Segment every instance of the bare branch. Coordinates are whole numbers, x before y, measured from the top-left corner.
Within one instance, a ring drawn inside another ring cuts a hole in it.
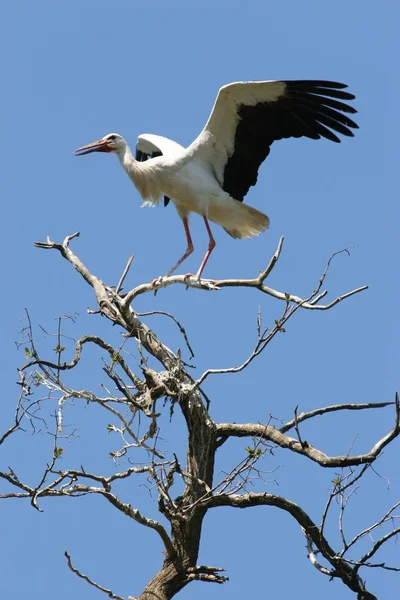
[[[113,291],[107,290],[102,281],[95,276],[91,274],[87,268],[74,252],[73,253],[68,244],[70,240],[80,234],[75,234],[72,236],[68,236],[62,245],[51,241],[49,237],[46,242],[36,242],[35,246],[41,248],[58,250],[65,259],[69,261],[72,265],[89,284],[93,287],[100,310],[100,312],[110,319],[113,323],[118,324],[125,328],[129,335],[137,338],[147,351],[163,364],[168,369],[173,369],[179,362],[178,358],[166,345],[162,343],[148,327],[137,319],[127,303]],[[117,307],[113,304],[116,303]]]
[[[128,260],[122,275],[117,286],[115,291],[117,295],[118,294],[119,294],[122,287],[124,281],[129,271],[131,265],[134,258],[133,254],[129,256]]]
[[[204,501],[205,507],[210,508],[219,507],[223,506],[235,508],[248,508],[258,506],[275,506],[289,513],[297,522],[302,528],[306,536],[331,565],[332,569],[326,570],[326,574],[331,577],[340,578],[346,586],[353,591],[359,594],[359,598],[363,600],[377,600],[376,597],[366,590],[364,582],[358,576],[355,568],[351,568],[345,560],[339,557],[322,535],[320,530],[305,511],[298,505],[280,496],[264,492],[254,493],[250,492],[245,494],[228,494],[215,496]]]
[[[185,342],[190,354],[190,359],[195,356],[188,339],[186,331],[184,327],[183,327],[175,316],[165,311],[159,310],[148,311],[150,312],[135,313],[139,317],[155,315],[162,315],[166,316],[170,318],[175,322],[184,338]]]
[[[61,451],[57,447],[57,436],[54,436],[54,443],[52,459],[50,463],[46,468],[40,481],[33,491],[31,498],[31,505],[35,508],[41,513],[43,509],[38,506],[37,499],[39,495],[42,486],[45,482],[48,475],[53,469],[56,461],[59,457]]]
[[[347,249],[335,253],[331,256],[320,279],[316,288],[307,298],[294,300],[293,296],[287,293],[283,294],[280,293],[280,299],[285,299],[286,303],[285,309],[280,319],[275,322],[275,326],[267,335],[268,329],[261,333],[261,319],[259,313],[257,323],[258,341],[253,351],[245,361],[241,365],[234,367],[219,369],[209,369],[203,373],[193,386],[193,390],[200,386],[203,381],[211,374],[218,374],[237,373],[245,369],[266,347],[272,340],[278,332],[284,332],[285,330],[283,326],[293,315],[298,309],[304,307],[321,308],[321,306],[316,304],[320,299],[326,295],[326,292],[320,293],[321,288],[324,282],[333,259],[337,255],[344,252],[349,253]],[[265,278],[271,271],[279,256],[283,242],[283,238],[281,238],[276,252],[265,271],[259,275],[258,282],[261,285]],[[339,299],[336,299],[329,307],[333,306],[345,297],[345,295]],[[240,280],[240,286],[244,283]],[[259,285],[254,286],[259,288]]]
[[[14,471],[9,467],[9,473],[0,472],[0,478],[6,480],[12,485],[20,489],[24,490],[27,494],[18,494],[18,496],[14,496],[15,493],[0,494],[0,498],[23,497],[30,497],[34,493],[34,489],[20,481]]]
[[[130,505],[122,502],[113,494],[106,490],[100,490],[100,492],[108,501],[122,512],[140,524],[156,531],[159,535],[165,547],[168,556],[171,558],[175,556],[175,549],[166,531],[160,522],[146,517],[137,509],[133,509]]]
[[[5,433],[0,436],[0,445],[2,445],[9,436],[20,428],[20,424],[23,417],[25,413],[21,408],[21,404],[24,394],[25,376],[20,372],[20,381],[18,382],[21,387],[21,390],[18,398],[16,407],[14,415],[14,423]]]
[[[333,571],[321,565],[318,561],[316,555],[314,551],[312,537],[307,534],[306,530],[302,526],[302,530],[306,538],[307,542],[307,547],[308,557],[312,565],[319,571],[323,574],[332,577],[333,575]]]
[[[73,253],[69,247],[70,241],[80,235],[79,231],[65,238],[62,244],[53,242],[48,236],[46,242],[34,242],[35,247],[43,249],[55,249],[59,251],[65,259],[69,261],[85,280],[88,284],[92,286],[95,292],[98,303],[103,313],[107,316],[112,319],[116,316],[115,310],[111,305],[104,284],[95,276],[91,273],[77,256]]]
[[[373,531],[379,527],[384,523],[393,518],[391,515],[393,511],[400,506],[400,502],[395,503],[385,514],[381,519],[369,527],[365,529],[356,535],[346,546],[346,550],[341,553],[342,557],[346,551],[361,539],[363,537],[369,534]]]
[[[154,467],[162,466],[170,463],[160,462],[155,462],[151,465],[147,465],[130,467],[124,471],[116,473],[108,477],[97,475],[83,471],[71,469],[56,472],[64,478],[69,478],[73,479],[80,478],[87,478],[101,483],[107,488],[114,481],[127,478],[134,474],[140,474],[151,473]]]
[[[385,446],[396,437],[400,434],[399,417],[400,412],[398,394],[396,394],[395,407],[396,405],[396,413],[395,424],[391,431],[375,444],[371,450],[367,453],[353,456],[343,455],[330,457],[307,442],[301,443],[295,439],[281,433],[281,431],[272,426],[257,424],[245,424],[223,423],[217,425],[217,436],[222,438],[229,437],[259,437],[263,439],[268,440],[276,444],[280,447],[289,449],[294,452],[304,455],[324,467],[341,467],[359,465],[373,462],[379,455]]]
[[[371,467],[371,463],[366,463],[360,470],[358,474],[353,477],[353,472],[350,466],[350,473],[344,477],[338,478],[338,482],[334,480],[334,488],[330,494],[324,510],[322,516],[320,529],[322,534],[323,533],[329,510],[334,499],[338,496],[343,497],[344,492],[362,478],[366,471]],[[342,526],[341,521],[343,516],[342,512],[344,509],[341,505],[339,521],[339,528],[344,546],[346,549],[346,542],[341,528]]]
[[[296,406],[294,410],[295,418],[295,428],[298,438],[298,439],[303,449],[307,444],[308,443],[303,443],[300,432],[299,427],[298,415],[297,414],[298,410],[298,406]]]
[[[114,600],[123,600],[125,599],[115,594],[109,589],[105,588],[102,586],[96,583],[86,575],[80,572],[77,568],[72,565],[71,558],[67,551],[65,551],[64,554],[66,558],[69,569],[80,578],[84,580],[98,590],[103,592],[108,595],[108,597]]]
[[[39,497],[73,496],[91,494],[100,494],[105,498],[116,508],[126,515],[140,524],[156,531],[159,535],[165,547],[168,556],[173,557],[175,554],[175,550],[171,541],[166,531],[160,522],[146,517],[137,509],[132,508],[131,504],[126,504],[119,500],[117,496],[111,492],[110,482],[127,477],[131,474],[149,471],[148,467],[136,467],[132,469],[128,469],[125,473],[115,474],[109,478],[98,476],[88,473],[70,470],[64,472],[60,471],[60,478],[46,487],[40,489],[38,485],[35,489],[30,488],[19,481],[14,474],[8,474],[0,473],[0,477],[7,480],[12,484],[27,491],[25,494],[18,494],[12,493],[5,495],[1,495],[2,498],[23,497],[31,497],[33,505],[37,508],[36,499]],[[67,478],[71,481],[76,481],[78,477],[83,477],[101,482],[104,487],[99,487],[77,484],[58,489],[54,489],[56,484]],[[48,467],[41,481],[42,485],[46,476],[50,472],[50,468]]]
[[[385,535],[381,537],[365,555],[358,561],[356,565],[356,570],[362,566],[368,566],[367,561],[378,551],[380,547],[390,539],[400,534],[400,527],[389,532]]]
[[[279,241],[277,249],[269,262],[268,266],[261,272],[257,278],[251,279],[226,279],[222,280],[212,279],[203,279],[199,280],[192,278],[188,279],[186,275],[177,275],[162,279],[157,286],[157,290],[160,287],[167,287],[171,285],[179,284],[204,290],[219,290],[224,287],[252,287],[260,290],[261,292],[283,301],[300,305],[305,309],[314,310],[328,310],[347,298],[368,289],[368,286],[363,286],[353,290],[336,298],[327,305],[322,305],[317,303],[327,294],[327,290],[323,292],[316,297],[308,301],[295,295],[280,292],[263,284],[265,279],[269,276],[279,258],[283,244],[283,236]],[[125,308],[131,304],[136,297],[144,293],[153,292],[155,288],[154,283],[140,285],[128,292],[123,301],[123,305]],[[330,258],[323,274],[320,279],[318,289],[318,293],[322,286],[331,264],[333,258],[337,255],[344,252],[348,252],[348,248],[334,253]]]
[[[112,346],[97,336],[91,335],[86,335],[77,340],[75,352],[73,359],[68,363],[59,364],[37,358],[29,362],[21,368],[21,371],[25,370],[35,365],[40,365],[59,370],[71,370],[77,365],[81,358],[82,349],[85,344],[92,343],[107,351],[113,363],[119,364],[132,382],[140,391],[144,391],[144,386],[138,377],[133,373],[120,353]]]
[[[225,569],[217,567],[206,566],[202,565],[198,565],[194,567],[190,567],[187,571],[188,575],[187,580],[197,580],[211,583],[215,583],[222,584],[229,581],[229,577],[225,576],[219,575],[220,572],[224,572]]]
[[[271,258],[269,263],[266,268],[262,273],[260,273],[259,277],[262,282],[266,280],[274,268],[279,259],[283,246],[284,240],[284,236],[281,236],[279,240],[277,248],[275,252]]]
[[[232,279],[218,280],[214,279],[188,280],[185,275],[175,275],[163,280],[160,286],[167,287],[171,285],[180,284],[184,286],[207,291],[214,291],[219,290],[225,287],[250,287],[255,288],[268,295],[282,301],[288,301],[295,304],[301,305],[303,309],[314,310],[329,310],[344,300],[352,296],[368,289],[368,286],[361,286],[337,297],[332,301],[326,305],[316,304],[316,300],[313,302],[305,302],[303,298],[292,294],[287,294],[266,286],[260,283],[258,278],[252,279]],[[154,292],[154,284],[150,283],[146,284],[142,284],[129,292],[124,299],[124,305],[127,306],[139,295],[150,292]],[[328,293],[325,292],[319,296],[318,301]]]
[[[275,321],[275,326],[268,332],[267,328],[259,337],[254,349],[245,361],[240,366],[216,369],[207,369],[194,384],[192,388],[193,391],[199,387],[209,375],[234,373],[238,373],[242,371],[258,356],[263,352],[267,345],[269,345],[276,335],[285,331],[283,327],[290,318],[296,311],[300,305],[293,307],[286,303],[284,311],[280,319]]]
[[[354,403],[331,405],[315,409],[315,410],[297,415],[297,424],[308,419],[328,413],[344,410],[362,410],[387,407],[395,404],[395,402],[390,402],[371,403],[357,404],[352,404]],[[296,417],[278,429],[281,433],[285,433],[294,427],[296,423]]]

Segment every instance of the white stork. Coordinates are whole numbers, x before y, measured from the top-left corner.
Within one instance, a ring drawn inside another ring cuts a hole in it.
[[[108,134],[99,140],[75,150],[76,155],[98,152],[114,152],[143,199],[143,205],[157,205],[163,195],[165,204],[172,200],[184,226],[188,246],[183,255],[166,275],[170,275],[194,250],[188,218],[192,211],[202,216],[209,236],[209,246],[196,275],[199,279],[215,244],[208,220],[220,224],[233,238],[247,238],[265,231],[269,225],[269,217],[242,202],[250,187],[256,184],[258,169],[269,153],[271,144],[276,140],[293,137],[326,138],[334,142],[341,142],[335,132],[348,136],[353,136],[351,129],[359,126],[344,113],[357,113],[355,109],[342,101],[354,99],[354,95],[342,90],[348,86],[336,82],[313,80],[239,82],[226,85],[220,89],[210,116],[203,130],[187,149],[167,138],[150,134],[140,135],[137,142],[135,159],[124,137],[114,133]]]

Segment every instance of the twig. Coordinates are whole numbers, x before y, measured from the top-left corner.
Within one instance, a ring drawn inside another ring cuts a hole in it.
[[[371,403],[355,404],[351,403],[344,404],[330,405],[326,407],[319,408],[309,412],[303,413],[297,416],[297,423],[300,423],[305,420],[331,412],[343,410],[363,410],[370,409],[387,407],[395,404],[395,402],[390,402]],[[296,423],[296,419],[293,419],[280,428],[279,429],[280,433],[285,433],[294,427]]]
[[[356,543],[363,537],[369,534],[373,531],[379,527],[384,523],[393,518],[391,514],[394,510],[400,506],[400,502],[398,502],[392,506],[379,521],[357,534],[346,546],[345,550],[341,553],[341,557]]]
[[[362,566],[368,566],[367,562],[378,550],[383,544],[393,537],[400,534],[400,528],[396,528],[390,532],[380,538],[373,546],[357,563],[354,570],[358,570]]]
[[[295,420],[295,428],[298,438],[298,440],[303,448],[305,447],[305,444],[302,439],[300,434],[298,416],[297,417],[298,409],[298,405],[297,405],[294,410]]]
[[[284,236],[281,236],[279,240],[277,248],[275,252],[271,258],[269,263],[266,268],[261,274],[260,272],[259,278],[262,282],[266,280],[272,271],[276,264],[279,259],[283,246],[284,240]]]
[[[139,391],[143,392],[144,388],[143,384],[139,378],[133,373],[120,353],[112,346],[97,336],[91,335],[86,335],[77,340],[75,352],[73,359],[68,363],[58,364],[41,359],[38,357],[24,365],[21,369],[21,372],[37,364],[43,366],[59,370],[71,370],[77,365],[81,358],[82,349],[85,344],[92,343],[107,351],[113,363],[119,364],[125,373]]]
[[[213,369],[207,369],[195,382],[192,388],[193,391],[199,387],[209,375],[234,373],[238,373],[244,370],[255,358],[261,354],[266,347],[279,332],[284,332],[283,326],[301,305],[291,306],[287,303],[280,319],[275,321],[275,325],[266,336],[267,329],[261,337],[259,337],[254,349],[245,361],[238,366],[225,368]]]
[[[274,291],[274,296],[286,301],[285,309],[279,321],[275,321],[275,326],[266,337],[260,334],[260,318],[258,315],[257,326],[258,341],[253,351],[250,355],[240,366],[222,369],[209,369],[203,373],[195,383],[192,389],[194,390],[199,387],[208,376],[212,374],[219,374],[236,373],[245,369],[266,347],[272,340],[278,332],[285,332],[283,326],[293,315],[298,309],[302,307],[326,309],[330,308],[345,298],[362,289],[351,292],[340,297],[324,307],[311,303],[318,298],[322,298],[325,294],[319,293],[327,275],[332,261],[335,256],[343,252],[349,253],[347,248],[333,254],[328,261],[323,273],[320,278],[317,286],[306,299],[299,298],[287,293],[283,294],[279,292]],[[283,242],[283,238],[281,238],[276,252],[265,271],[260,274],[258,280],[252,280],[250,287],[256,287],[265,291],[267,288],[263,284],[264,279],[270,273],[280,254]],[[234,286],[248,285],[248,281],[244,283],[245,280],[230,280]],[[216,282],[220,288],[226,285],[228,280]]]
[[[14,423],[5,433],[0,436],[0,445],[2,445],[7,438],[14,432],[20,428],[21,419],[22,419],[26,411],[22,411],[22,415],[20,414],[21,408],[21,403],[24,396],[24,391],[25,379],[24,375],[20,370],[20,381],[18,382],[21,386],[21,391],[19,395],[14,415]]]
[[[129,271],[131,265],[134,258],[133,254],[129,256],[127,263],[120,279],[115,291],[117,295],[118,294],[119,294],[122,287],[124,281]]]
[[[339,484],[335,486],[329,497],[322,515],[321,523],[320,528],[322,533],[323,533],[329,509],[333,500],[337,495],[342,494],[345,490],[354,485],[355,482],[362,478],[367,469],[370,468],[371,463],[366,463],[361,469],[357,475],[353,479],[349,479],[353,473],[352,472],[341,480]],[[342,485],[342,480],[346,479],[345,485]]]
[[[65,551],[64,554],[66,558],[69,569],[80,578],[84,580],[98,590],[103,592],[108,595],[108,597],[114,600],[123,600],[125,599],[115,594],[109,589],[105,588],[102,586],[96,583],[86,575],[80,572],[77,568],[72,565],[71,558],[67,551]]]
[[[45,481],[47,476],[53,469],[56,461],[59,456],[59,450],[57,447],[57,433],[54,437],[54,443],[52,459],[50,463],[46,468],[39,483],[33,491],[31,499],[31,505],[40,512],[44,511],[38,506],[37,499],[41,492],[41,488]]]
[[[333,571],[321,565],[316,558],[316,554],[313,548],[313,542],[311,536],[307,532],[305,528],[301,527],[303,533],[306,539],[307,545],[307,549],[308,557],[312,565],[320,572],[325,575],[332,577],[333,575]]]
[[[155,315],[162,315],[166,316],[170,318],[175,322],[183,336],[187,347],[189,351],[191,360],[195,356],[188,339],[186,331],[184,327],[183,327],[175,316],[165,311],[159,310],[154,310],[152,311],[140,313],[136,313],[137,316],[140,317]]]
[[[138,509],[133,509],[131,505],[122,502],[113,494],[107,490],[98,490],[98,493],[100,493],[114,506],[129,517],[133,519],[138,523],[156,531],[159,535],[164,545],[167,554],[171,559],[175,554],[175,549],[165,529],[160,522],[157,521],[144,516]]]

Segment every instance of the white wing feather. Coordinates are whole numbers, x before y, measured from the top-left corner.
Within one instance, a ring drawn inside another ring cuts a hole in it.
[[[151,155],[154,152],[161,152],[162,155],[167,156],[171,156],[180,154],[186,149],[176,142],[168,138],[153,134],[140,134],[137,139],[136,148],[143,153]]]

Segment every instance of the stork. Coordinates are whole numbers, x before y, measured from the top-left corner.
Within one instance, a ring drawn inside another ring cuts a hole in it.
[[[358,112],[342,100],[352,100],[356,97],[345,90],[346,84],[319,80],[283,80],[279,81],[255,81],[230,83],[220,89],[208,120],[200,135],[186,148],[169,139],[154,134],[143,134],[138,137],[135,158],[124,138],[116,133],[111,133],[96,141],[75,150],[76,156],[96,152],[115,153],[123,167],[142,197],[144,205],[158,205],[163,195],[165,205],[172,200],[183,223],[187,244],[184,254],[168,272],[169,277],[194,250],[189,225],[189,215],[193,212],[202,216],[209,236],[208,248],[195,277],[199,279],[216,244],[208,220],[220,225],[234,238],[249,238],[266,230],[269,225],[268,215],[242,203],[250,187],[256,184],[259,167],[268,155],[273,142],[284,138],[303,137],[314,139],[325,138],[334,142],[341,142],[336,133],[346,136],[354,136],[351,130],[359,126],[346,115]]]

